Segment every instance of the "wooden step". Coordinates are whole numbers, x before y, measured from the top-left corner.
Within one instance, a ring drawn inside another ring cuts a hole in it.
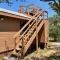
[[[35,23],[33,26],[28,32],[26,37],[24,37],[25,39],[24,38],[25,44],[24,42],[25,46],[29,40],[27,39],[30,39],[29,36],[30,35],[32,34],[34,29],[36,28],[35,25]],[[30,32],[30,30],[31,30],[31,31]]]
[[[17,58],[18,54],[15,49],[14,49],[11,54],[11,56],[16,56]]]
[[[21,51],[21,48],[17,47],[19,48],[16,48],[16,51],[17,53]]]

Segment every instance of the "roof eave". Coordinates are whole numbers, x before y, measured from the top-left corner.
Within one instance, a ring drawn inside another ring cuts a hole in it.
[[[6,16],[19,19],[29,20],[31,18],[27,17],[21,16],[9,13],[1,11],[0,10],[0,15],[5,16]]]

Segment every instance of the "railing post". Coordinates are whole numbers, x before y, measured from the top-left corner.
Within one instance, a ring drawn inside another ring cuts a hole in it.
[[[20,6],[18,12],[21,13],[22,13],[22,8],[24,7]]]
[[[6,51],[6,55],[8,55],[9,48],[7,44],[7,41],[5,39],[5,46],[7,53]]]
[[[14,48],[16,51],[16,38],[14,38],[15,45]]]
[[[37,18],[36,20],[36,50],[38,50],[38,38],[37,27]]]
[[[29,6],[25,7],[27,8],[27,13],[29,16]]]
[[[24,56],[24,40],[22,36],[22,46],[21,57],[23,60]]]

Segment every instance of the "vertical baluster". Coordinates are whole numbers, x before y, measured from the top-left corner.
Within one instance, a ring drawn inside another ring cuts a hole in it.
[[[38,38],[37,27],[37,18],[36,20],[36,50],[38,50]]]
[[[18,12],[21,13],[22,13],[22,6],[20,6]]]
[[[15,44],[14,48],[16,51],[16,37],[14,40]]]

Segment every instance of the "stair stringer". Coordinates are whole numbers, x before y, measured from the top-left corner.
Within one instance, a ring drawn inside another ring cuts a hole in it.
[[[37,34],[36,33],[36,31],[35,31],[31,38],[30,38],[28,42],[25,46],[24,49],[23,54],[24,56],[30,46],[34,40]],[[40,24],[37,28],[37,33],[39,32],[42,27],[44,23],[44,20],[42,20]]]

